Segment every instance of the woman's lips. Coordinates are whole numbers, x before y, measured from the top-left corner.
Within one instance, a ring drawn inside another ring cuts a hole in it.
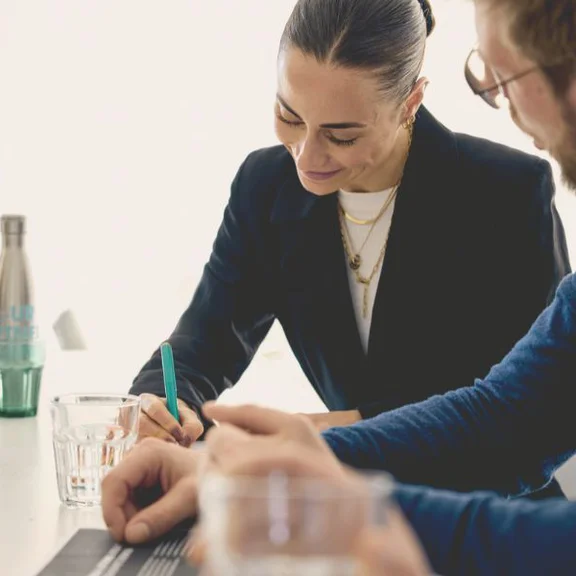
[[[322,181],[329,180],[341,171],[341,169],[336,170],[328,172],[304,171],[303,174],[307,179],[314,181]]]

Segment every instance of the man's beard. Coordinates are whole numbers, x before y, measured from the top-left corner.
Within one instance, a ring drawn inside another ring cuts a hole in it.
[[[565,132],[561,142],[555,149],[550,151],[553,157],[559,162],[563,175],[563,179],[567,185],[572,191],[576,192],[576,110],[567,103],[564,107],[563,114],[565,125]]]
[[[567,103],[565,103],[562,109],[564,132],[558,144],[548,150],[550,154],[560,165],[562,172],[563,180],[571,191],[576,192],[576,110]],[[511,102],[509,108],[510,114],[513,120],[520,129],[527,134],[530,134],[523,126],[515,108]]]

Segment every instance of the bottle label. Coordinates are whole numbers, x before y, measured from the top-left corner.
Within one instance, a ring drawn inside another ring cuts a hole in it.
[[[39,336],[38,332],[38,328],[34,321],[34,306],[29,304],[23,305],[12,305],[8,309],[0,310],[0,341],[25,342],[36,340]]]

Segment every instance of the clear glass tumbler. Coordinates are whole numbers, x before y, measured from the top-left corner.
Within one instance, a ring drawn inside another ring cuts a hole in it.
[[[53,442],[58,489],[61,502],[71,507],[99,505],[101,498],[101,482],[106,473],[119,463],[135,443],[137,438],[140,401],[139,397],[128,395],[94,394],[68,394],[52,398],[51,403],[51,410],[53,429]]]
[[[211,576],[352,576],[358,573],[354,550],[361,533],[371,526],[380,526],[384,524],[393,484],[391,477],[384,474],[367,475],[364,481],[349,481],[335,482],[314,478],[290,477],[278,472],[264,477],[232,477],[210,474],[204,478],[200,491],[200,507],[203,536],[207,545],[207,567]]]

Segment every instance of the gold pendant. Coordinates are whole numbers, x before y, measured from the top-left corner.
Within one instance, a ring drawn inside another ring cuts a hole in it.
[[[369,283],[365,283],[364,285],[363,302],[362,313],[364,320],[367,316],[368,310],[368,297]]]
[[[352,270],[357,270],[360,268],[361,262],[361,258],[359,254],[354,254],[353,258],[349,259],[349,265]]]

